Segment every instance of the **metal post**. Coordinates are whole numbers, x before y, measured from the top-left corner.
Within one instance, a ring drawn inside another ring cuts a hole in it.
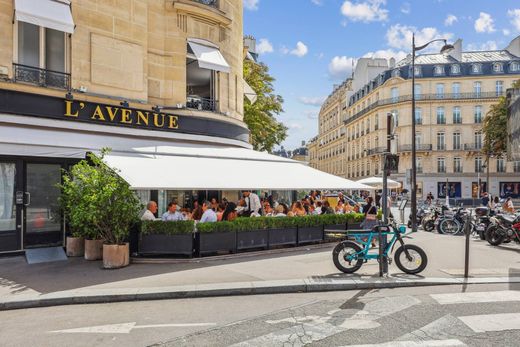
[[[415,98],[415,34],[413,34],[412,39],[412,101],[412,125],[411,129],[412,135],[412,157],[411,194],[411,207],[412,229],[413,233],[417,231],[417,187],[416,176],[417,172],[416,163],[416,119],[415,115],[416,111]]]
[[[386,151],[383,157],[384,158],[383,171],[383,189],[381,199],[381,204],[383,212],[383,221],[386,226],[389,222],[388,219],[389,213],[387,204],[388,196],[388,176],[389,172],[386,164],[387,160],[387,155],[389,155],[391,151],[391,140],[392,132],[393,116],[390,112],[387,115],[387,146]],[[380,277],[384,275],[384,273],[388,273],[388,263],[386,257],[383,257],[383,250],[386,246],[387,242],[386,237],[382,235],[381,227],[379,230],[378,234],[379,240],[379,263]]]
[[[465,260],[464,273],[464,277],[467,278],[469,277],[469,262],[470,242],[470,235],[471,231],[470,227],[471,221],[471,211],[470,211],[467,218],[465,226],[465,237],[466,235],[465,244]]]
[[[487,157],[486,177],[486,190],[489,194],[491,189],[490,184],[490,161],[490,155],[491,154],[487,153]]]

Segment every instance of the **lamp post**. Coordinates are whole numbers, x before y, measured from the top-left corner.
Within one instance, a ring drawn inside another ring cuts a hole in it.
[[[412,39],[412,112],[412,166],[411,185],[412,183],[411,192],[411,204],[412,226],[412,231],[417,231],[417,223],[416,219],[417,209],[417,184],[416,177],[417,173],[416,162],[416,140],[415,135],[416,131],[415,102],[415,58],[416,52],[425,48],[433,42],[443,41],[444,45],[441,49],[440,53],[444,53],[454,48],[454,46],[447,44],[447,40],[443,39],[437,39],[430,41],[424,45],[418,46],[415,45],[415,34],[413,34]]]

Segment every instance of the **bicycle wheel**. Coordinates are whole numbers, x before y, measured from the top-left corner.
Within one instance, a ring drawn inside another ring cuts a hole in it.
[[[435,222],[432,220],[428,220],[424,222],[423,223],[423,229],[428,232],[432,232],[435,228]]]
[[[397,266],[400,270],[408,274],[417,274],[423,271],[426,267],[428,262],[426,253],[419,247],[414,245],[405,245],[400,247],[396,250],[394,258]],[[404,253],[405,247],[410,255],[410,259],[408,259],[405,252]]]
[[[453,235],[459,232],[460,230],[460,225],[457,220],[451,219],[445,219],[440,222],[439,226],[439,230],[442,231],[442,234],[446,234]]]
[[[357,243],[350,241],[345,241],[338,244],[333,250],[333,262],[337,269],[345,273],[353,273],[357,271],[363,264],[363,259],[359,257],[359,253],[363,250]]]

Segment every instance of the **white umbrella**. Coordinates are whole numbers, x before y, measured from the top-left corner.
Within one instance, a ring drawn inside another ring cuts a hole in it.
[[[357,181],[357,183],[359,183],[370,186],[374,189],[382,189],[383,187],[383,177],[371,177],[363,179]],[[390,189],[394,189],[402,187],[400,186],[402,185],[398,182],[390,179],[387,180],[389,190]]]

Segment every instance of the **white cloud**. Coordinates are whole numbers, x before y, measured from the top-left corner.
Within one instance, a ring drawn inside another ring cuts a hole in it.
[[[243,0],[243,4],[246,9],[254,11],[259,9],[258,8],[259,0]]]
[[[308,52],[308,48],[303,42],[299,41],[298,41],[295,48],[289,52],[289,53],[298,57],[302,57],[306,55]]]
[[[511,33],[509,29],[503,29],[502,31],[504,36],[509,36]]]
[[[303,97],[299,97],[299,101],[304,104],[306,105],[317,106],[321,106],[321,104],[325,101],[326,97],[327,96],[311,97],[301,96]]]
[[[405,14],[410,14],[411,12],[411,7],[410,3],[406,2],[401,5],[400,11]]]
[[[287,127],[290,129],[295,130],[303,130],[304,128],[302,124],[298,122],[292,122],[288,124],[287,123]]]
[[[434,39],[442,38],[448,40],[449,40],[453,37],[453,33],[444,33],[433,27],[427,27],[419,30],[416,27],[397,24],[392,26],[387,30],[386,37],[388,45],[393,48],[399,49],[410,50],[411,48],[413,34],[415,31],[415,39],[416,45],[422,45]],[[439,49],[442,43],[436,43],[428,47],[431,52]]]
[[[451,14],[448,14],[444,22],[444,25],[447,26],[452,26],[456,21],[457,23],[458,19],[455,15]]]
[[[341,7],[341,13],[350,20],[354,22],[360,21],[366,23],[377,21],[386,21],[388,18],[388,10],[381,7],[386,5],[386,0],[365,0],[367,1],[357,2],[345,1]]]
[[[257,52],[260,54],[272,53],[273,51],[274,50],[272,45],[269,40],[265,38],[261,38],[259,41],[259,42],[256,47],[257,48]]]
[[[319,110],[305,110],[304,112],[303,110],[303,115],[308,119],[318,119],[319,114]]]
[[[474,26],[475,30],[479,33],[490,33],[495,31],[494,25],[494,21],[489,13],[481,12],[479,17],[475,22]]]
[[[329,75],[332,79],[340,79],[342,80],[349,76],[352,72],[352,68],[355,63],[355,59],[350,57],[342,56],[335,56],[330,62],[328,67]]]
[[[497,50],[498,48],[497,43],[494,41],[490,40],[486,42],[479,44],[475,44],[471,43],[467,45],[466,49],[469,51],[482,51]]]
[[[403,51],[395,51],[391,49],[388,49],[384,50],[379,50],[374,52],[370,52],[366,53],[363,57],[376,58],[384,58],[388,60],[391,58],[393,58],[398,62],[403,59],[407,56],[407,53]]]
[[[511,17],[511,22],[516,29],[516,30],[520,31],[520,9],[514,9],[512,10],[508,10],[508,16]]]
[[[323,5],[323,0],[311,0],[312,3],[319,6]]]

